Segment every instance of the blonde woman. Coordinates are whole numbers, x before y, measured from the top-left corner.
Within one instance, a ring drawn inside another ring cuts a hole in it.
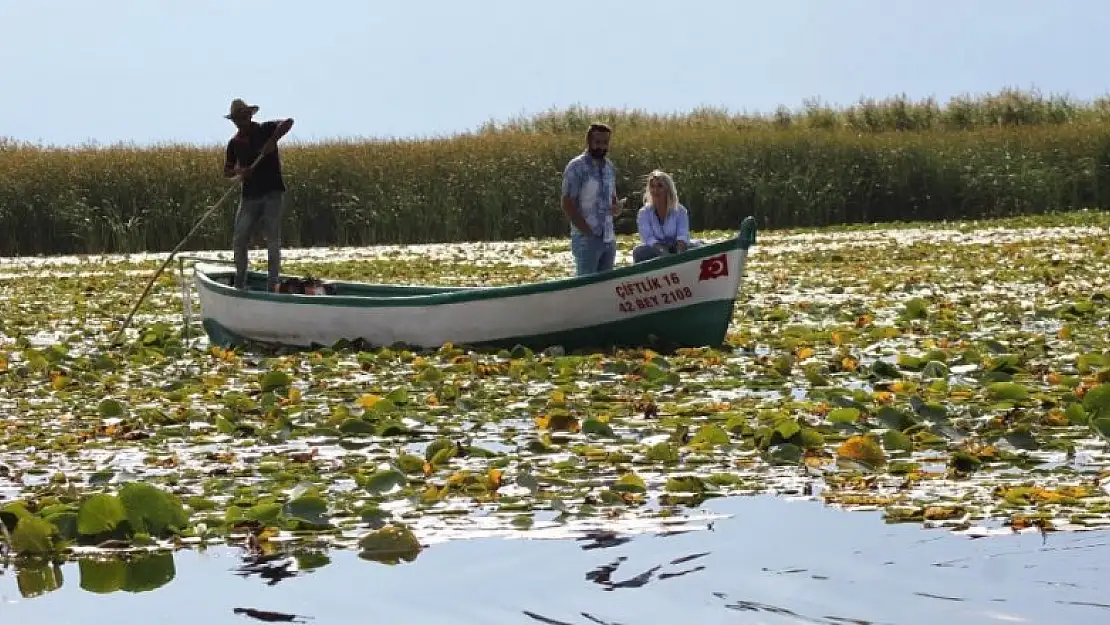
[[[700,241],[691,242],[687,209],[679,203],[675,183],[670,175],[660,170],[654,170],[648,176],[644,194],[644,205],[639,211],[637,218],[638,230],[641,242],[633,251],[633,263],[639,263],[659,257],[683,252],[690,248],[700,246]]]

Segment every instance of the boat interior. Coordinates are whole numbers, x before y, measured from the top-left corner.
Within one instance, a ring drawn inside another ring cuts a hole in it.
[[[349,296],[360,297],[398,297],[446,293],[469,290],[480,287],[461,287],[414,285],[394,285],[359,283],[336,281],[308,280],[294,276],[282,275],[280,292],[298,294]],[[267,291],[267,276],[264,272],[248,272],[247,287],[248,291]],[[205,272],[212,281],[225,286],[233,286],[234,275],[232,271]],[[323,288],[311,289],[315,284]]]

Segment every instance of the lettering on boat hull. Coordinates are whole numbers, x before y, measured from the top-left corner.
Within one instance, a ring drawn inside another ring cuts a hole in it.
[[[688,286],[684,285],[678,272],[671,272],[618,283],[614,288],[618,301],[618,310],[624,313],[632,313],[659,310],[678,306],[694,298],[695,292]]]

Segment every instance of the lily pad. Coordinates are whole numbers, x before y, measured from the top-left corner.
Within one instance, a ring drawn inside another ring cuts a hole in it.
[[[829,412],[826,418],[831,424],[853,424],[860,418],[860,412],[857,408],[849,407],[835,409]]]
[[[883,447],[890,451],[901,451],[911,453],[914,448],[912,439],[907,435],[901,431],[893,429],[889,429],[883,435]]]
[[[792,443],[783,443],[767,448],[766,456],[771,464],[778,465],[796,465],[801,463],[804,452],[801,447]]]
[[[151,290],[126,337],[127,351],[101,347],[129,311],[121,291],[141,292],[159,261],[142,257],[67,259],[64,277],[50,277],[60,259],[8,259],[0,308],[0,412],[7,415],[0,473],[17,503],[0,506],[0,519],[11,534],[24,516],[41,519],[54,527],[53,546],[109,544],[138,552],[163,536],[217,541],[250,530],[264,552],[283,542],[321,541],[405,519],[417,535],[449,519],[453,532],[546,529],[549,511],[560,522],[660,524],[711,495],[796,493],[808,475],[823,475],[822,498],[838,505],[910,510],[899,518],[984,524],[1010,522],[1010,505],[1051,506],[1051,516],[1105,525],[1110,510],[1093,498],[995,491],[1025,478],[1056,494],[1105,472],[1110,366],[1106,295],[1080,286],[1100,283],[1108,267],[1110,216],[1095,212],[1064,222],[966,224],[942,228],[876,227],[769,234],[772,244],[751,254],[742,293],[752,305],[738,306],[722,347],[582,349],[374,346],[355,340],[300,349],[250,344],[228,349],[214,346],[195,323],[182,333],[181,285],[166,277]],[[563,239],[508,244],[288,251],[288,270],[340,280],[470,286],[537,282],[571,275]],[[89,497],[115,497],[130,482],[180,496],[190,517],[171,523]],[[886,463],[867,465],[864,450],[878,448]]]
[[[173,494],[146,483],[130,482],[119,488],[118,499],[134,531],[159,537],[178,532],[185,528],[188,522],[188,517],[179,498]]]
[[[1094,431],[1107,442],[1110,442],[1110,417],[1100,417],[1091,421],[1091,426]]]
[[[358,543],[360,550],[359,557],[365,559],[392,565],[402,562],[412,562],[418,555],[422,548],[419,541],[409,528],[399,525],[389,524],[362,537]]]
[[[633,473],[626,473],[616,480],[610,488],[616,492],[634,493],[641,494],[647,492],[646,484],[642,478]]]
[[[368,491],[372,493],[379,494],[386,493],[406,484],[407,480],[402,472],[392,469],[386,469],[377,471],[367,476],[363,482],[363,487]]]
[[[118,400],[110,398],[105,398],[98,403],[98,412],[101,417],[106,419],[117,418],[122,418],[126,416],[127,412],[125,406]]]
[[[311,490],[286,503],[282,510],[282,514],[287,518],[298,523],[300,528],[326,528],[331,526],[327,517],[328,501],[322,497],[316,489]]]
[[[1103,383],[1098,385],[1086,392],[1083,398],[1082,405],[1086,413],[1094,420],[1110,417],[1110,384]]]
[[[595,418],[588,418],[582,425],[581,430],[583,434],[591,434],[604,437],[614,437],[615,434],[611,427],[606,423]]]
[[[700,427],[696,432],[690,442],[691,446],[701,446],[712,447],[728,445],[731,442],[727,433],[719,426],[715,424],[707,424]]]
[[[1029,395],[1029,390],[1024,386],[1020,384],[1009,382],[997,382],[987,386],[987,394],[988,398],[998,401],[1017,402],[1022,402],[1028,399]]]
[[[80,504],[77,517],[77,529],[80,534],[86,536],[99,536],[113,532],[120,523],[127,520],[127,513],[121,501],[113,495],[101,494],[91,495]]]
[[[925,380],[940,379],[947,379],[950,374],[948,367],[942,362],[935,360],[930,360],[925,365],[921,372],[921,378]]]
[[[901,431],[906,430],[918,424],[918,420],[901,410],[890,406],[883,406],[878,411],[876,415],[877,419],[884,425],[889,428]]]
[[[292,382],[292,378],[287,372],[279,370],[271,370],[262,375],[259,381],[262,392],[267,392],[287,388]]]
[[[869,467],[876,468],[883,466],[886,462],[885,455],[880,445],[873,437],[862,435],[847,438],[837,449],[837,457],[863,464]]]
[[[57,529],[53,524],[33,516],[21,518],[11,536],[11,547],[17,554],[26,555],[42,555],[50,553],[54,550],[54,540],[57,534]]]

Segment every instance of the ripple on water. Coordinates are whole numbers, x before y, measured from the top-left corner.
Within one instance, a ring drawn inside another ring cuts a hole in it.
[[[232,622],[233,615],[261,620],[277,615],[319,623],[378,622],[488,624],[539,622],[584,625],[703,623],[861,624],[1104,623],[1110,615],[1110,576],[1106,575],[1110,533],[1040,535],[1024,533],[984,541],[882,522],[876,515],[838,511],[815,503],[760,496],[717,500],[705,505],[708,514],[699,522],[675,520],[670,528],[644,521],[562,523],[552,518],[538,520],[537,540],[519,540],[492,522],[485,534],[468,524],[467,540],[454,540],[451,515],[423,517],[417,526],[426,546],[414,561],[393,566],[363,560],[351,551],[320,551],[289,545],[287,552],[257,553],[222,546],[145,560],[145,574],[135,564],[121,565],[120,575],[147,575],[151,594],[121,594],[109,602],[92,590],[106,583],[101,568],[68,564],[59,567],[61,587],[33,598],[27,597],[53,569],[23,569],[15,575],[0,576],[0,596],[11,623],[86,623],[90,613],[116,625],[157,621],[162,625]]]

